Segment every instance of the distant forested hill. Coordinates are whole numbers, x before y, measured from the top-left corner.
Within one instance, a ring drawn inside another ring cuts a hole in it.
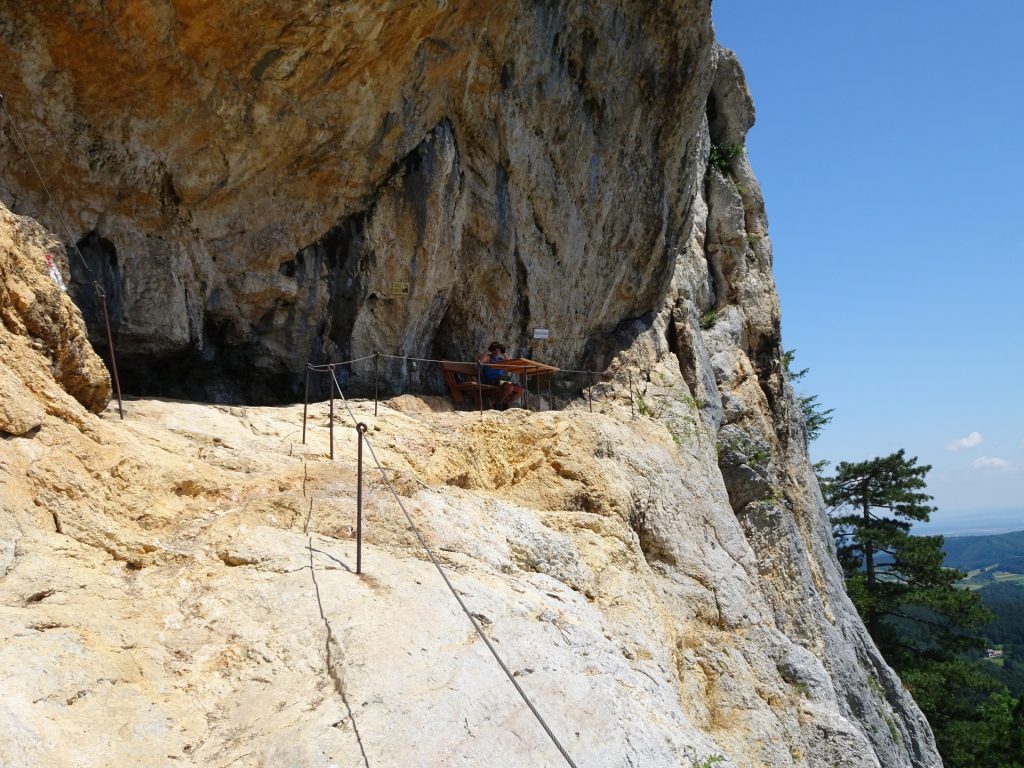
[[[1002,650],[999,658],[983,658],[979,660],[981,669],[1006,685],[1012,694],[1019,697],[1024,693],[1024,587],[1020,583],[1005,582],[987,584],[979,590],[984,605],[995,614],[995,621],[981,629],[988,647]]]
[[[945,565],[967,571],[982,569],[991,569],[1009,573],[1024,574],[1024,530],[1003,534],[979,536],[945,537],[944,550],[946,554]]]

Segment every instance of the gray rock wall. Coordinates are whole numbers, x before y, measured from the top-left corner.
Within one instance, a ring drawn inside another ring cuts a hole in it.
[[[674,283],[652,327],[616,360],[617,364],[635,370],[647,413],[664,424],[681,445],[700,444],[702,438],[715,442],[718,475],[753,559],[746,576],[756,583],[771,615],[754,618],[743,612],[727,623],[739,632],[756,624],[782,678],[807,696],[807,706],[789,746],[796,764],[821,765],[941,766],[929,726],[902,685],[875,648],[847,596],[835,556],[828,517],[809,462],[803,418],[782,363],[779,304],[771,272],[772,256],[763,199],[745,153],[741,150],[728,163],[707,164],[704,187],[694,204],[698,214],[690,241],[677,258]],[[733,54],[720,50],[703,130],[704,146],[740,147],[753,120],[753,107],[742,72]],[[646,550],[661,555],[678,537],[665,532],[658,538],[640,536]],[[760,764],[790,764],[784,759],[764,754]],[[662,513],[646,518],[647,529],[658,529]],[[772,640],[774,628],[785,639]],[[729,601],[718,599],[719,611]]]
[[[128,15],[108,3],[39,3],[14,7],[0,30],[0,47],[10,64],[0,76],[1,88],[96,271],[108,275],[108,292],[119,298],[115,319],[128,390],[245,401],[296,397],[305,361],[349,358],[374,351],[469,358],[496,336],[525,353],[532,326],[551,328],[544,356],[568,368],[582,364],[590,340],[653,308],[668,289],[674,255],[689,233],[695,188],[701,184],[697,146],[715,55],[707,2],[523,3],[497,4],[353,2],[338,6],[307,0],[284,11],[268,0],[224,8],[146,0]],[[10,205],[58,229],[23,156],[10,150],[0,157],[0,193]],[[392,293],[393,283],[407,283],[407,295]],[[99,319],[85,307],[92,329]]]
[[[616,379],[599,393],[624,402],[628,385],[641,417],[659,421],[678,451],[645,451],[638,435],[619,463],[621,500],[665,615],[658,619],[659,664],[677,686],[680,715],[749,765],[938,766],[929,726],[869,639],[844,592],[824,509],[807,460],[804,428],[782,365],[780,318],[764,204],[741,143],[753,121],[752,103],[735,57],[715,46],[706,2],[449,4],[382,2],[280,4],[259,0],[229,9],[169,0],[143,0],[124,13],[110,2],[43,2],[9,8],[0,21],[0,86],[111,300],[126,390],[226,401],[283,399],[300,393],[304,363],[382,353],[468,358],[495,336],[528,353],[530,327],[547,326],[553,337],[538,354],[564,367],[608,364]],[[13,208],[57,226],[5,123],[0,194]],[[388,384],[407,383],[408,370],[387,367]],[[589,578],[579,569],[565,578],[576,589]],[[79,302],[97,327],[78,274]]]

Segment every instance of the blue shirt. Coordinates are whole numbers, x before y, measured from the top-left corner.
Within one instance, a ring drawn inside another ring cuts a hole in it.
[[[482,372],[482,378],[484,383],[494,383],[505,376],[506,372],[497,368],[483,367]],[[498,355],[490,354],[488,360],[489,362],[493,363],[500,362],[501,358]]]

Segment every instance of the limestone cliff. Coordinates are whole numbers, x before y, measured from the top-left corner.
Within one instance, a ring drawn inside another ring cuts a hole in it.
[[[15,216],[0,204],[0,358],[4,361],[0,371],[0,436],[22,436],[38,430],[47,414],[74,422],[81,420],[75,401],[95,413],[104,410],[111,395],[110,379],[104,366],[89,344],[79,313],[63,288],[66,278],[58,265],[63,255],[63,247],[56,238],[30,219]]]
[[[138,394],[183,395],[217,401],[284,401],[298,391],[305,362],[381,353],[465,358],[496,335],[527,351],[530,327],[552,329],[542,355],[558,364],[608,367],[594,407],[537,413],[450,413],[430,397],[355,407],[412,518],[578,765],[705,765],[717,754],[723,766],[940,766],[927,723],[874,647],[845,595],[796,403],[781,364],[780,322],[763,201],[741,145],[754,113],[737,59],[714,45],[707,2],[290,3],[255,0],[231,8],[177,0],[44,2],[3,5],[0,86],[110,302],[126,388]],[[43,265],[52,252],[102,347],[89,274],[28,220],[0,215],[4,393],[0,528],[3,682],[2,765],[557,765],[561,759],[501,676],[417,547],[401,509],[378,476],[369,492],[367,577],[352,575],[352,450],[326,460],[325,406],[313,408],[308,445],[300,445],[301,408],[245,408],[134,400],[123,423],[90,415],[109,399],[109,383],[80,342],[83,332]],[[0,195],[14,209],[57,224],[8,124],[3,124]],[[422,393],[437,384],[426,367],[412,374],[402,366],[384,376]]]
[[[535,324],[554,329],[545,354],[575,368],[592,340],[654,307],[668,288],[675,254],[690,234],[695,189],[703,182],[698,139],[716,56],[707,2],[515,3],[394,2],[247,2],[241,6],[168,0],[47,2],[6,4],[0,27],[0,86],[68,214],[93,271],[105,280],[128,390],[166,394],[168,370],[194,369],[181,395],[239,401],[295,399],[306,360],[345,359],[371,351],[462,359],[495,336],[520,345]],[[6,151],[0,158],[0,194],[18,212],[33,211],[57,228],[37,183],[5,124]],[[72,275],[88,285],[77,261],[71,260]],[[392,294],[395,281],[408,284],[408,295]],[[92,308],[83,304],[91,328],[99,325]]]
[[[27,431],[6,435],[0,454],[0,710],[0,765],[85,767],[162,766],[551,766],[565,764],[478,639],[411,532],[402,505],[521,684],[578,765],[627,766],[749,766],[938,766],[928,727],[893,674],[881,661],[844,595],[795,423],[779,422],[786,440],[758,430],[766,421],[766,398],[742,373],[750,367],[743,345],[727,343],[726,319],[695,336],[723,395],[702,402],[690,395],[662,326],[685,314],[673,305],[613,364],[614,379],[598,388],[594,414],[583,401],[562,412],[452,412],[443,399],[401,397],[380,405],[356,400],[353,416],[371,424],[370,440],[398,497],[369,463],[362,578],[354,575],[354,432],[339,422],[336,460],[328,459],[327,404],[312,407],[302,445],[302,407],[244,408],[130,399],[124,422],[111,409],[98,419],[69,398]],[[3,377],[43,380],[59,369],[32,349],[33,331],[21,328],[0,364]],[[627,372],[645,377],[631,412]],[[27,399],[51,411],[56,385]],[[3,226],[31,226],[6,215]]]

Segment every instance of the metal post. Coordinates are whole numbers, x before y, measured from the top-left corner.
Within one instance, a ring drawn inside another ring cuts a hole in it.
[[[112,333],[107,308],[105,293],[98,282],[94,282],[94,286],[102,304],[105,323],[108,340],[108,346],[110,354],[111,366],[115,384],[120,418],[124,418],[121,390],[119,379]]]
[[[547,379],[548,388],[549,404],[549,410],[556,410],[554,407],[554,403],[552,395],[552,383],[553,373],[549,373]]]
[[[588,389],[588,395],[590,412],[593,413],[593,396],[594,376],[592,371],[589,372],[590,376],[590,385]]]
[[[375,351],[374,354],[374,370],[375,378],[374,401],[374,412],[375,418],[378,414],[378,403],[379,381],[379,353]]]
[[[357,424],[357,439],[358,443],[357,452],[357,505],[356,538],[357,549],[356,558],[356,573],[361,574],[362,517],[362,489],[363,445],[364,435],[367,430],[367,425],[361,422]]]
[[[330,408],[329,415],[330,421],[329,425],[330,443],[330,459],[334,460],[334,393],[335,387],[334,364],[330,364],[328,368],[331,379],[330,384]]]
[[[628,375],[629,393],[630,397],[631,413],[631,418],[635,418],[634,404],[633,393],[633,388],[631,370],[626,371]]]
[[[310,372],[310,365],[308,361],[305,372],[304,403],[302,439],[302,444],[306,445],[306,428],[308,408],[308,392]]]
[[[478,407],[481,419],[483,418],[482,397],[482,387],[483,383],[482,372],[482,364],[478,361],[476,362],[477,374],[476,378],[477,382],[477,391]]]

